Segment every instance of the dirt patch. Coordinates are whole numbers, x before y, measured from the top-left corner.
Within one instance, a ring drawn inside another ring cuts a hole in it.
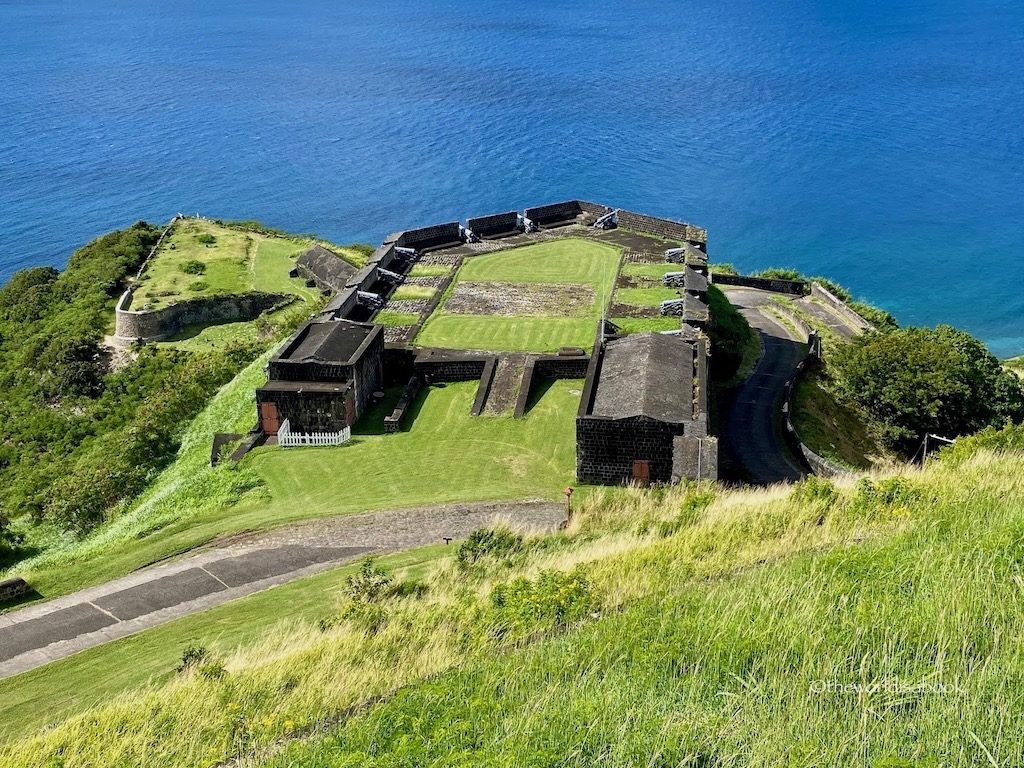
[[[626,317],[641,318],[660,317],[660,311],[658,307],[644,307],[622,304],[616,304],[611,307],[609,316],[614,317]]]
[[[525,316],[585,316],[590,310],[596,298],[592,287],[577,284],[517,283],[487,282],[459,282],[445,305],[445,311],[452,314],[474,315]]]

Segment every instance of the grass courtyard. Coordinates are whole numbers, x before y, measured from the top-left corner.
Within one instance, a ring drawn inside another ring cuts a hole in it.
[[[467,259],[438,309],[429,318],[415,341],[423,346],[510,351],[552,352],[563,346],[590,347],[597,324],[610,298],[620,255],[618,248],[606,244],[571,238],[542,243]],[[493,296],[531,294],[538,298],[534,308],[518,301],[504,306],[494,303]],[[485,298],[474,303],[473,299],[486,294]],[[461,299],[464,308],[455,310]]]

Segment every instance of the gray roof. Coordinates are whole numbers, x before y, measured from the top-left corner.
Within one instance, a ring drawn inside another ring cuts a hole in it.
[[[376,328],[371,324],[363,324],[342,320],[322,322],[311,321],[295,336],[293,341],[279,355],[278,359],[293,361],[314,361],[332,363],[348,363],[366,340]]]
[[[680,336],[652,333],[638,333],[607,343],[603,356],[591,415],[617,419],[640,416],[671,423],[682,423],[692,421],[694,396],[693,381],[694,367],[694,344]]]
[[[349,277],[356,272],[356,268],[347,262],[340,256],[334,252],[320,245],[314,245],[301,254],[298,259],[296,265],[300,272],[305,273],[315,281],[319,287],[334,290],[339,290],[345,287]]]
[[[708,258],[707,253],[688,243],[684,246],[685,254],[684,263],[688,265],[699,266],[706,266],[708,262]]]

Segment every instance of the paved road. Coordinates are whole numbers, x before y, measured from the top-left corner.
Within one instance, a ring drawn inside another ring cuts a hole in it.
[[[444,537],[460,540],[473,530],[501,520],[518,529],[552,529],[565,519],[564,504],[547,502],[510,502],[448,505],[422,509],[401,510],[323,519],[257,534],[244,535],[218,541],[196,553],[144,569],[105,584],[0,616],[0,679],[16,675],[77,652],[290,580],[322,571],[361,555],[399,550],[441,542]]]
[[[735,400],[723,418],[722,432],[731,453],[742,467],[748,480],[758,485],[799,479],[806,473],[786,445],[783,435],[781,408],[785,385],[804,356],[803,345],[793,338],[785,327],[761,311],[760,307],[770,301],[772,293],[746,288],[727,290],[726,295],[758,332],[762,343],[763,355],[751,374],[738,390]]]

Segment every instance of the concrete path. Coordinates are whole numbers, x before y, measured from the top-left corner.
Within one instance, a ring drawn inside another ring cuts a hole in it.
[[[262,533],[242,535],[213,542],[194,554],[149,567],[110,582],[0,616],[0,679],[13,676],[74,653],[270,587],[328,569],[364,554],[389,552],[442,542],[443,538],[462,539],[476,529],[500,520],[520,530],[537,529],[552,530],[565,519],[564,504],[548,502],[501,502],[497,503],[457,504],[422,509],[400,510],[317,520]]]
[[[762,484],[797,480],[806,472],[789,450],[783,436],[781,408],[785,385],[804,356],[803,345],[791,336],[790,331],[759,308],[771,301],[772,293],[743,288],[727,290],[726,295],[759,334],[762,345],[763,355],[752,373],[740,387],[730,409],[723,416],[722,433],[729,450],[742,467],[751,483]]]

